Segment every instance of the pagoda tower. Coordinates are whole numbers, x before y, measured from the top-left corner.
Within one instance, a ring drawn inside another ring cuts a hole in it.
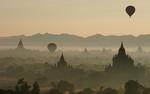
[[[17,47],[19,49],[24,49],[24,46],[21,38],[20,40]]]
[[[122,42],[121,45],[119,49],[118,54],[116,54],[113,58],[113,63],[112,67],[116,70],[127,70],[134,67],[134,61],[131,57],[127,55],[123,44]]]
[[[57,68],[67,68],[68,66],[63,54],[63,52],[60,58],[60,59],[57,64]]]

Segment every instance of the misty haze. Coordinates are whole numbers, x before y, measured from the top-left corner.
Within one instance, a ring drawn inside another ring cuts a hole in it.
[[[150,11],[149,13],[150,5],[149,7],[150,1],[142,0],[123,0],[125,1],[117,0],[0,0],[0,94],[150,94],[150,25]]]

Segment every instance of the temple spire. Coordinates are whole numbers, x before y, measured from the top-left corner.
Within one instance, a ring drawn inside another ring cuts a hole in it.
[[[24,48],[24,46],[21,38],[18,44],[18,47],[16,47],[20,49]]]
[[[118,54],[121,55],[126,55],[126,53],[123,42],[122,42],[120,47],[119,50]]]
[[[60,61],[65,61],[63,53],[62,54],[60,58]]]
[[[123,42],[121,42],[121,47],[119,48],[124,48]]]
[[[57,62],[57,67],[62,68],[68,67],[67,66],[67,62],[65,60],[63,53],[62,54],[58,63]]]

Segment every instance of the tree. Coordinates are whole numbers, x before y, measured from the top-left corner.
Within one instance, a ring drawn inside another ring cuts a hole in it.
[[[125,87],[125,93],[123,94],[140,94],[140,90],[145,87],[143,87],[143,86],[138,83],[139,82],[132,80],[128,80],[130,81],[126,82]]]
[[[51,84],[53,89],[58,89],[59,91],[59,92],[63,93],[70,92],[68,93],[73,93],[74,91],[74,85],[66,81],[62,80],[60,81],[56,83],[57,82],[52,82]]]
[[[38,83],[39,82],[34,82],[33,87],[31,91],[32,94],[40,94],[40,87]]]
[[[24,78],[22,78],[17,81],[16,89],[16,93],[19,94],[29,94],[30,90],[29,92],[30,86],[31,85],[27,85],[29,84],[25,81],[24,82]]]

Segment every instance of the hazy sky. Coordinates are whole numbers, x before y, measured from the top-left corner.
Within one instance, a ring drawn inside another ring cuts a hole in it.
[[[95,34],[113,35],[134,34],[132,35],[146,34],[150,34],[150,0],[0,0],[0,36],[20,35],[21,34],[29,35],[37,33],[52,33],[56,34],[63,33],[67,33],[74,34],[82,36],[87,36]],[[125,8],[129,5],[134,5],[136,8],[136,12],[131,19],[128,16],[125,12]]]

